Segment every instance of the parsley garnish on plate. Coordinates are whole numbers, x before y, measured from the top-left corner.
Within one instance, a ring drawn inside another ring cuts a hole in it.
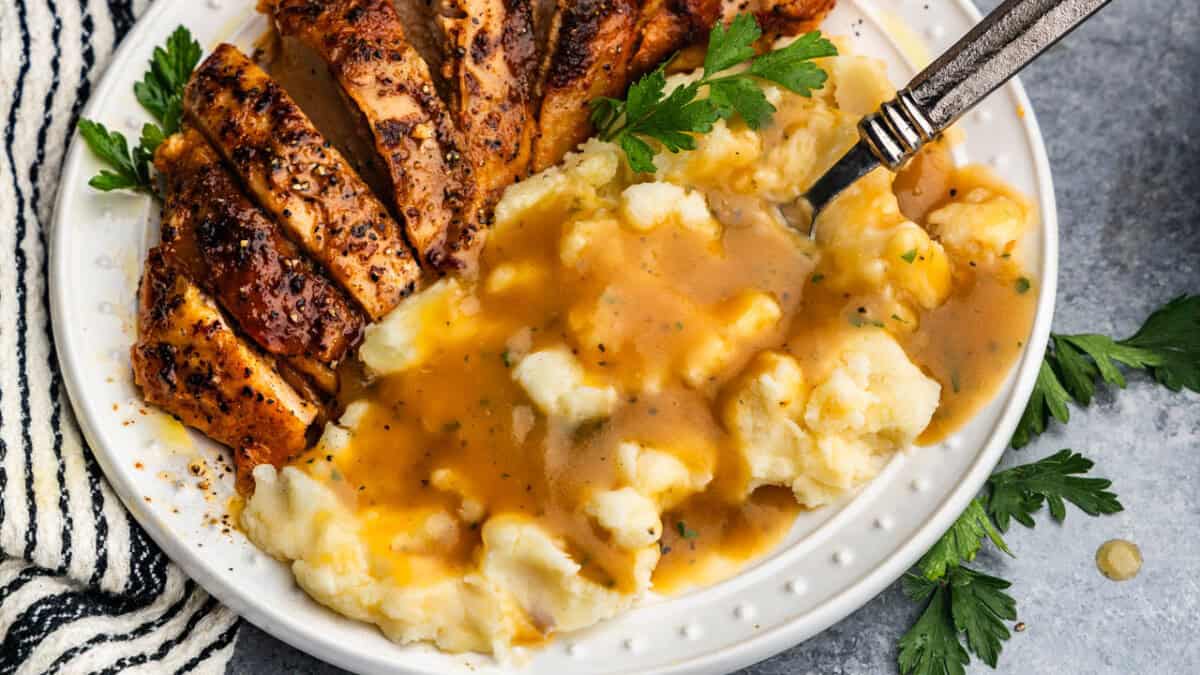
[[[630,86],[624,101],[609,97],[600,97],[591,102],[591,120],[601,139],[617,143],[625,153],[631,167],[638,172],[655,172],[653,158],[657,151],[647,140],[655,141],[672,153],[696,148],[694,134],[710,132],[715,121],[739,114],[749,127],[756,129],[767,123],[776,109],[761,91],[760,80],[773,82],[803,96],[823,87],[828,75],[810,59],[837,55],[837,48],[818,32],[807,33],[781,49],[758,55],[753,45],[763,35],[753,14],[744,13],[736,16],[728,26],[719,23],[711,30],[701,78],[666,92],[666,62]],[[748,61],[747,68],[734,72],[727,71]],[[707,88],[708,97],[699,99],[702,88]]]
[[[88,185],[100,191],[128,189],[159,197],[157,186],[150,170],[154,152],[166,137],[178,131],[182,113],[182,94],[188,78],[200,59],[201,49],[188,30],[181,25],[169,36],[164,46],[156,47],[142,80],[134,85],[135,98],[159,122],[143,124],[138,144],[130,150],[128,142],[121,132],[107,129],[104,125],[92,120],[81,119],[78,125],[80,135],[94,154],[110,166],[89,179]]]
[[[103,169],[89,180],[88,184],[95,189],[103,191],[130,189],[156,195],[156,190],[150,174],[150,161],[154,151],[148,149],[144,141],[140,141],[138,146],[130,150],[124,135],[116,131],[111,131],[101,124],[87,119],[80,119],[78,125],[79,133],[93,153],[111,167]],[[143,130],[143,139],[147,136],[148,127],[155,127],[151,124],[146,124]],[[149,140],[153,144],[153,135]]]
[[[1069,419],[1069,401],[1085,407],[1089,405],[1095,392],[1097,378],[1123,389],[1126,380],[1118,365],[1147,371],[1161,384],[1174,392],[1185,388],[1200,393],[1200,296],[1186,294],[1171,301],[1153,313],[1133,336],[1119,341],[1099,334],[1053,334],[1032,394],[1012,440],[1013,448],[1020,448],[1045,430],[1050,416],[1065,424]]]
[[[181,112],[183,90],[201,55],[201,47],[186,28],[179,26],[168,38],[165,46],[154,48],[149,68],[142,80],[134,85],[134,92],[137,99],[154,117],[164,124],[167,135],[177,130]]]

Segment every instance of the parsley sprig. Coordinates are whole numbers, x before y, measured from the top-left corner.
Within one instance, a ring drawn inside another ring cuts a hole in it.
[[[1000,533],[989,518],[988,513],[982,501],[976,498],[968,506],[951,527],[918,562],[918,567],[926,580],[935,581],[944,577],[948,570],[964,561],[971,562],[982,547],[984,538],[988,539],[998,548],[1006,553],[1012,555]]]
[[[1012,519],[1026,527],[1033,528],[1035,524],[1032,516],[1045,504],[1049,506],[1051,517],[1058,522],[1064,521],[1066,513],[1065,502],[1069,502],[1091,516],[1116,513],[1124,509],[1115,494],[1107,489],[1112,485],[1108,479],[1083,477],[1095,464],[1080,454],[1065,449],[1034,463],[1020,466],[993,474],[988,482],[990,496],[987,502],[987,512],[1001,532],[1006,532]]]
[[[1061,423],[1069,422],[1069,402],[1086,407],[1094,397],[1098,380],[1122,388],[1126,387],[1126,379],[1119,366],[1148,371],[1157,382],[1173,391],[1184,389],[1200,392],[1200,295],[1184,295],[1171,301],[1153,313],[1133,336],[1120,340],[1098,334],[1053,334],[1032,394],[1012,440],[1013,448],[1020,448],[1046,429],[1051,416]]]
[[[968,651],[995,668],[1003,644],[1011,635],[1004,622],[1016,620],[1016,602],[1006,591],[1011,585],[1008,581],[960,566],[949,569],[944,578],[931,581],[920,575],[907,575],[902,583],[905,593],[918,602],[929,598],[929,603],[911,630],[901,638],[898,662],[902,673],[925,675],[963,674],[970,660]],[[961,644],[964,635],[967,642],[967,649]]]
[[[1078,475],[1090,471],[1094,463],[1071,450],[1064,450],[1036,462],[997,472],[988,481],[985,494],[971,502],[965,511],[904,579],[901,586],[910,598],[928,603],[912,628],[900,639],[898,664],[905,675],[962,675],[972,655],[995,668],[1004,642],[1011,637],[1006,622],[1017,619],[1016,601],[1008,592],[1010,582],[967,567],[984,545],[985,538],[1007,554],[1012,555],[1001,534],[1013,519],[1027,527],[1034,527],[1033,514],[1048,502],[1052,518],[1060,522],[1065,516],[1064,500],[1071,502],[1090,515],[1115,513],[1123,509],[1115,494],[1108,491],[1112,481]]]
[[[131,149],[124,135],[93,120],[81,119],[78,125],[80,135],[93,153],[108,165],[88,181],[89,186],[101,191],[128,189],[159,197],[156,182],[150,172],[154,152],[167,136],[178,131],[182,114],[182,98],[184,86],[200,58],[201,48],[186,28],[179,26],[168,38],[164,46],[155,48],[142,80],[133,85],[135,97],[158,122],[144,124],[137,145]]]
[[[110,168],[102,169],[89,180],[88,184],[95,189],[103,191],[130,189],[153,195],[157,193],[150,174],[150,164],[153,152],[146,143],[139,140],[139,145],[130,150],[124,135],[117,131],[110,131],[102,124],[86,119],[81,119],[78,124],[79,133],[95,155],[108,164]],[[148,127],[155,126],[147,123],[143,129],[143,137],[147,136]]]
[[[995,667],[1001,648],[1010,635],[1006,622],[1016,620],[1016,602],[1007,592],[1009,582],[966,567],[983,547],[985,537],[1008,554],[1002,535],[1013,521],[1033,529],[1036,515],[1045,506],[1054,521],[1064,521],[1068,502],[1092,516],[1121,512],[1123,507],[1107,479],[1087,476],[1095,464],[1085,457],[1066,448],[1039,461],[996,472],[988,480],[985,494],[972,502],[956,522],[904,578],[903,588],[912,599],[927,603],[915,624],[900,640],[899,665],[903,675],[963,675],[972,655]],[[1040,368],[1035,388],[1010,445],[1018,449],[1044,430],[1050,417],[1068,422],[1070,402],[1086,407],[1095,395],[1098,380],[1123,388],[1127,382],[1120,366],[1148,371],[1154,379],[1172,391],[1187,389],[1200,392],[1200,296],[1182,295],[1152,313],[1134,336],[1121,340],[1098,334],[1052,334],[1050,347]]]
[[[776,109],[767,99],[760,86],[760,81],[773,82],[805,97],[824,86],[827,76],[811,59],[837,55],[837,48],[818,32],[807,33],[781,49],[758,55],[754,48],[762,33],[753,14],[744,13],[736,16],[728,26],[719,23],[711,30],[701,78],[666,92],[666,69],[669,60],[630,86],[625,101],[605,96],[591,101],[591,120],[601,139],[617,143],[625,153],[631,167],[638,172],[654,173],[653,158],[656,152],[647,139],[655,141],[671,152],[695,149],[694,134],[710,132],[717,120],[739,114],[749,127],[756,129],[767,123]],[[729,69],[748,61],[748,67],[734,72]],[[698,98],[705,87],[708,94],[706,98]]]
[[[1011,583],[966,567],[964,563],[972,561],[982,547],[985,536],[1007,553],[1007,547],[986,514],[984,500],[977,498],[932,549],[901,581],[905,594],[915,601],[927,603],[919,618],[899,642],[898,664],[903,675],[964,675],[971,653],[995,668],[1003,643],[1011,634],[1004,622],[1016,619],[1016,601],[1006,592]]]
[[[201,47],[186,28],[179,26],[168,38],[164,46],[154,48],[149,67],[141,81],[134,85],[135,97],[148,111],[167,126],[174,126],[166,132],[171,133],[178,128],[181,110],[183,90],[201,55]]]

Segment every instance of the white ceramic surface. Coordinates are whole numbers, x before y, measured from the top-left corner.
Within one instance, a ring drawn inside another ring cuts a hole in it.
[[[902,574],[950,524],[982,484],[1004,450],[1033,385],[1049,329],[1056,284],[1057,233],[1051,177],[1038,127],[1022,88],[1012,82],[960,123],[968,135],[963,159],[986,162],[1038,203],[1042,226],[1028,241],[1027,259],[1041,294],[1034,328],[1024,356],[1001,392],[968,426],[946,442],[898,456],[879,478],[846,504],[803,515],[784,545],[737,576],[716,586],[646,606],[588,630],[561,636],[547,648],[529,655],[528,674],[724,673],[754,662],[810,637],[858,608]],[[487,657],[442,654],[428,647],[400,647],[385,640],[374,628],[346,620],[312,602],[295,586],[285,566],[258,552],[243,536],[212,521],[226,510],[225,498],[204,499],[187,467],[190,461],[218,456],[220,448],[142,404],[131,380],[128,353],[135,332],[134,297],[142,259],[157,230],[157,210],[147,197],[96,193],[85,186],[99,162],[77,141],[64,164],[53,232],[50,277],[54,330],[65,379],[78,420],[101,466],[128,508],[173,560],[214,595],[256,625],[302,650],[356,672],[483,673],[500,671]],[[130,93],[150,53],[177,24],[188,26],[207,50],[224,39],[246,47],[264,24],[252,11],[253,0],[158,0],[126,38],[83,114],[133,136],[147,118]],[[934,52],[944,49],[980,16],[963,0],[843,0],[824,30],[849,37],[857,50],[887,59],[896,84],[909,79],[924,42]],[[226,497],[234,494],[229,476],[217,488]]]

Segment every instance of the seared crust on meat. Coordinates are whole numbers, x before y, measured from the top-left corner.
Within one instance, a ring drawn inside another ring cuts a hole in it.
[[[246,197],[216,153],[198,131],[188,129],[165,140],[156,151],[155,166],[165,177],[167,194],[163,209],[160,247],[167,260],[218,301],[240,330],[265,351],[280,357],[299,357],[319,363],[335,363],[360,340],[363,318],[339,289],[330,283],[282,232]]]
[[[406,234],[423,262],[436,269],[446,259],[448,242],[461,240],[462,221],[457,212],[464,204],[460,142],[447,110],[435,88],[428,66],[407,39],[399,17],[389,0],[275,0],[273,16],[280,34],[295,36],[320,55],[350,101],[370,129],[375,150],[387,168],[395,213],[403,218]]]
[[[464,226],[458,242],[451,242],[451,254],[459,266],[471,264],[482,243],[492,208],[506,187],[527,174],[531,158],[534,115],[531,102],[535,91],[538,66],[531,0],[441,0],[435,20],[443,33],[446,50],[442,74],[449,87],[449,110],[463,140],[466,178],[475,187],[463,213]]]
[[[543,69],[542,100],[532,170],[540,171],[556,163],[567,153],[592,134],[589,103],[598,96],[622,96],[629,83],[629,67],[637,37],[638,9],[634,0],[560,0],[550,29],[549,42]]]
[[[653,69],[676,52],[692,44],[705,42],[709,32],[721,14],[722,0],[647,0],[642,7],[639,35],[640,40],[630,66],[631,80]]]
[[[134,378],[149,403],[155,404],[212,438],[235,449],[240,487],[247,488],[250,469],[257,463],[266,462],[278,465],[305,448],[307,430],[317,415],[317,409],[281,378],[270,359],[247,344],[230,326],[213,300],[168,262],[163,251],[157,247],[149,252],[139,290],[138,340],[131,350]]]
[[[231,45],[222,44],[197,68],[184,92],[185,114],[233,167],[259,205],[332,276],[372,319],[380,319],[416,288],[421,270],[404,242],[400,227],[343,157],[325,140],[286,92],[253,62]]]
[[[732,20],[736,14],[747,11],[753,12],[767,39],[772,40],[782,36],[799,35],[816,29],[824,18],[836,6],[836,0],[723,0],[722,19],[727,22]]]

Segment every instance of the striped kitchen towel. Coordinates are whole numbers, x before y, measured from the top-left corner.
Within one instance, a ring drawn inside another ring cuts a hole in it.
[[[116,46],[149,0],[0,0],[0,122],[4,128],[4,150],[0,160],[0,673],[223,672],[233,650],[239,622],[237,616],[220,605],[171,563],[122,507],[86,446],[70,411],[52,342],[46,281],[48,232],[60,169],[80,111]]]

